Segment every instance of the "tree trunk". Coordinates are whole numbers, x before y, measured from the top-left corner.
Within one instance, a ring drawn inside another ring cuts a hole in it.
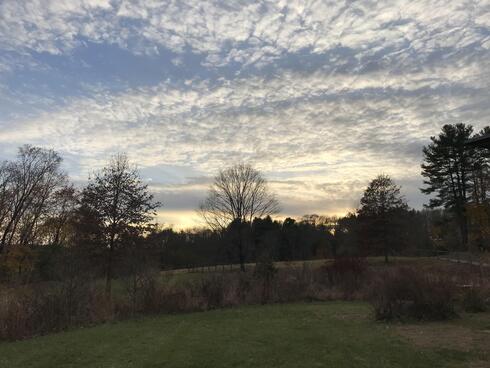
[[[0,242],[0,254],[3,253],[3,252],[6,247],[7,237],[10,230],[10,221],[5,228],[2,235]]]
[[[239,256],[240,268],[242,272],[245,272],[245,259],[243,246],[243,242],[241,229],[240,228],[239,241],[238,247],[239,249]]]
[[[113,252],[114,246],[115,234],[112,234],[110,239],[109,250],[107,258],[106,271],[106,296],[111,297],[112,284],[113,272]]]
[[[390,240],[388,236],[387,232],[390,231],[388,218],[387,219],[388,214],[384,212],[382,215],[382,237],[384,252],[384,260],[386,265],[389,261],[388,257],[390,248]]]
[[[461,245],[463,250],[466,250],[468,245],[468,223],[466,214],[464,209],[458,208],[457,209],[457,219],[461,235]]]
[[[460,225],[462,237],[462,245],[464,250],[467,250],[468,244],[468,225],[466,216],[463,214]]]
[[[106,286],[105,288],[106,294],[109,298],[111,296],[112,284],[112,256],[108,256],[106,274]],[[108,252],[111,253],[111,252],[112,251]]]
[[[240,270],[245,273],[245,253],[243,235],[243,223],[241,222],[237,225],[239,226],[237,231],[238,239],[237,238],[238,244],[238,253],[240,266]]]

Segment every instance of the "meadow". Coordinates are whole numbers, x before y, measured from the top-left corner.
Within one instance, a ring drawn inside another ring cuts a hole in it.
[[[364,283],[371,289],[376,286],[367,281],[361,282],[359,290],[351,289],[352,285],[325,280],[322,284],[321,275],[331,275],[332,261],[276,263],[278,281],[266,304],[261,305],[261,288],[245,297],[238,296],[235,286],[244,281],[239,270],[216,271],[212,269],[181,270],[161,273],[158,283],[177,291],[198,286],[200,293],[185,297],[185,303],[175,309],[162,308],[148,315],[140,313],[121,318],[112,317],[99,321],[95,325],[81,324],[20,341],[0,342],[0,367],[71,367],[297,367],[301,366],[366,367],[490,367],[490,312],[468,313],[460,305],[454,318],[438,321],[403,320],[380,321],[375,318],[373,305],[368,303]],[[487,280],[476,273],[477,269],[463,264],[457,265],[431,258],[396,258],[387,266],[378,258],[368,258],[369,271],[363,271],[363,276],[388,270],[402,270],[415,269],[421,272],[443,272],[457,276],[459,284]],[[114,290],[121,298],[125,291],[122,281],[117,281]],[[248,265],[247,277],[253,277],[253,265]],[[354,270],[341,271],[343,280]],[[310,288],[314,284],[324,285],[323,289]],[[161,296],[167,299],[173,295],[168,293]]]
[[[314,302],[258,306],[244,306],[221,310],[174,315],[162,315],[74,330],[17,342],[0,344],[0,366],[12,368],[45,367],[224,367],[387,367],[490,367],[490,313],[474,314],[464,314],[458,319],[445,322],[419,323],[382,323],[373,321],[370,305],[360,302]]]

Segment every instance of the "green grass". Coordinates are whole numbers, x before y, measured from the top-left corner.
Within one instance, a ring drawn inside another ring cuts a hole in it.
[[[461,367],[472,359],[471,354],[454,350],[417,347],[404,337],[397,334],[394,326],[371,321],[369,307],[363,303],[332,302],[323,303],[252,306],[207,312],[176,315],[166,315],[76,330],[19,342],[0,344],[0,367],[75,367],[231,367],[377,367]]]

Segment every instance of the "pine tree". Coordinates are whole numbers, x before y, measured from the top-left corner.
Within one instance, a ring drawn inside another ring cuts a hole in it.
[[[468,223],[466,211],[467,204],[471,201],[476,177],[475,173],[484,166],[484,156],[476,149],[465,145],[473,133],[473,126],[460,123],[455,125],[444,125],[440,134],[435,137],[431,137],[431,143],[423,149],[424,161],[421,167],[425,187],[421,189],[423,194],[434,195],[429,201],[428,207],[432,208],[443,207],[450,210],[454,215],[459,226],[462,246],[466,248],[468,241]]]

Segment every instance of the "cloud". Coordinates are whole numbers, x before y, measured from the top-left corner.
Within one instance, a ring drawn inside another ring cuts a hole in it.
[[[270,63],[286,53],[292,54],[308,48],[314,54],[322,54],[340,45],[345,48],[356,50],[356,58],[363,59],[376,54],[382,63],[395,61],[402,66],[413,60],[423,61],[440,51],[450,55],[452,49],[470,47],[475,49],[488,43],[488,17],[490,6],[484,1],[473,2],[471,8],[461,1],[392,1],[388,2],[314,1],[239,1],[231,3],[223,1],[200,1],[196,0],[155,2],[147,1],[89,1],[71,2],[29,1],[21,2],[6,0],[0,6],[0,45],[7,50],[27,49],[55,54],[65,53],[79,46],[86,39],[94,42],[116,44],[133,52],[151,54],[159,51],[156,45],[179,53],[189,47],[194,53],[207,55],[207,65],[219,66],[235,62],[245,65]]]
[[[166,84],[153,88],[133,90],[119,95],[101,93],[90,98],[76,99],[60,110],[43,114],[36,118],[18,122],[0,133],[2,143],[23,142],[52,146],[64,153],[77,156],[81,164],[82,176],[103,164],[108,156],[118,151],[126,151],[143,168],[170,165],[193,168],[193,174],[213,175],[217,169],[241,160],[253,163],[275,181],[292,179],[317,185],[315,191],[301,185],[295,192],[288,186],[277,185],[277,190],[288,202],[306,200],[305,195],[318,204],[321,198],[328,199],[334,186],[325,187],[331,179],[342,189],[330,200],[341,201],[350,192],[360,193],[361,186],[381,170],[402,179],[418,175],[422,148],[430,136],[436,133],[442,123],[471,120],[477,127],[484,124],[489,108],[483,106],[487,93],[475,98],[478,87],[470,90],[467,79],[442,68],[438,75],[452,81],[453,88],[450,93],[424,74],[412,79],[409,85],[388,75],[366,78],[356,84],[349,75],[332,78],[315,73],[309,76],[287,73],[275,79],[252,78],[232,81],[213,87],[204,82],[197,82],[182,88]],[[468,103],[481,102],[479,113],[467,108]],[[343,177],[356,184],[355,188],[337,183]],[[352,196],[342,203],[352,203]],[[163,177],[160,182],[172,182]],[[183,185],[181,179],[173,182]],[[182,194],[183,187],[175,189]]]
[[[419,194],[421,149],[444,123],[468,122],[479,129],[490,122],[490,3],[483,1],[465,2],[429,0],[377,2],[367,1],[176,1],[25,1],[6,0],[0,3],[0,155],[8,158],[19,144],[29,143],[52,147],[63,153],[72,176],[81,181],[115,152],[126,151],[137,164],[158,195],[166,203],[168,216],[174,219],[189,215],[206,193],[207,184],[218,169],[239,161],[248,161],[264,172],[281,201],[284,214],[297,215],[307,212],[339,213],[354,208],[366,183],[380,171],[392,175],[406,186],[407,198],[419,208],[424,198]]]

